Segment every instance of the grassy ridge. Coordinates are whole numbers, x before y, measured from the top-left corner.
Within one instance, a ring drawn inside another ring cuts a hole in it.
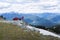
[[[30,32],[25,31],[23,31],[27,29],[23,29],[16,25],[11,24],[3,23],[0,22],[0,40],[60,40],[60,39],[55,37],[49,36],[44,36],[41,34],[37,33],[33,31],[28,31]]]

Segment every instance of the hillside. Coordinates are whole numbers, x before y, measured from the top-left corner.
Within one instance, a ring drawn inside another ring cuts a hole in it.
[[[60,40],[59,38],[50,36],[45,36],[39,33],[33,31],[29,31],[29,32],[25,30],[27,29],[23,29],[16,25],[13,25],[9,23],[10,24],[0,22],[0,40],[52,40],[50,39],[56,40]]]

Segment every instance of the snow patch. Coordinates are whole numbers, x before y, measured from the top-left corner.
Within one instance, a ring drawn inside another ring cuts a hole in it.
[[[47,35],[49,35],[60,38],[60,35],[56,34],[52,32],[50,32],[46,30],[33,27],[28,25],[27,27],[32,30],[36,30],[40,32],[40,34]]]

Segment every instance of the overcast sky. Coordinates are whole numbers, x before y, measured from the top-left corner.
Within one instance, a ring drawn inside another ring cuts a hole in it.
[[[47,12],[56,13],[60,13],[60,0],[0,0],[0,13],[11,12],[11,11],[15,12],[24,13],[42,13]]]

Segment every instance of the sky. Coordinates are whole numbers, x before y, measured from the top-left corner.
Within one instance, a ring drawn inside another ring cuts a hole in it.
[[[0,0],[0,13],[4,13],[14,11],[12,12],[25,13],[43,13],[47,12],[52,13],[60,13],[60,0]]]

